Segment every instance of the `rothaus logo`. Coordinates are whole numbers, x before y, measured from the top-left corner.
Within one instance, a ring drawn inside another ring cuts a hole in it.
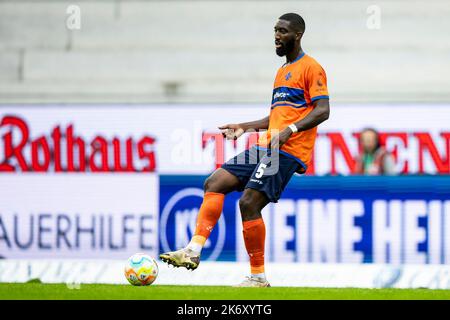
[[[73,123],[55,125],[47,128],[46,132],[37,134],[33,123],[22,117],[16,116],[5,116],[0,118],[0,172],[70,172],[77,173],[94,172],[98,173],[107,172],[152,172],[156,171],[155,137],[144,133],[141,137],[129,136],[108,136],[100,131],[96,136],[88,135],[84,131],[77,132]]]
[[[196,225],[196,221],[200,205],[202,201],[204,193],[200,188],[187,188],[179,191],[172,195],[165,205],[161,213],[160,222],[160,229],[161,249],[163,252],[177,250],[185,246],[189,243],[190,239],[195,231]],[[217,260],[221,253],[225,243],[226,227],[224,218],[222,214],[215,228],[218,231],[217,234],[212,234],[205,244],[204,251],[208,260]]]
[[[276,92],[273,97],[273,99],[280,99],[278,98],[285,99],[288,95],[289,97],[289,93],[283,92]]]

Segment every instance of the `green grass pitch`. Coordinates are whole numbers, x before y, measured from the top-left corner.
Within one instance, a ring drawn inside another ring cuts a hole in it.
[[[71,288],[64,284],[18,283],[0,283],[0,300],[29,299],[62,299],[73,300],[84,299],[88,300],[103,299],[112,299],[116,300],[124,299],[193,300],[197,299],[212,300],[239,300],[243,299],[254,300],[266,300],[270,299],[279,300],[320,300],[363,299],[367,300],[378,299],[400,300],[413,299],[429,299],[450,300],[450,290],[410,289],[368,289],[346,288],[308,288],[286,287],[258,288],[237,288],[217,286],[178,286],[154,285],[147,287],[134,287],[130,285],[81,284],[79,289]]]

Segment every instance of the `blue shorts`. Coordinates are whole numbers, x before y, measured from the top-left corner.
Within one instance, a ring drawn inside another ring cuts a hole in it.
[[[270,202],[277,202],[280,197],[282,192],[294,173],[299,169],[300,165],[298,161],[294,158],[281,153],[277,153],[272,156],[270,150],[253,147],[239,154],[222,165],[221,167],[237,177],[241,183],[237,191],[242,191],[247,188],[253,189],[262,192],[266,195]]]

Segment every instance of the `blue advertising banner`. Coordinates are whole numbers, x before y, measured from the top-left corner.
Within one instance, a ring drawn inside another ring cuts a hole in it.
[[[350,177],[328,177],[294,176],[277,204],[269,204],[263,211],[266,228],[266,260],[276,262],[368,263],[419,264],[450,264],[450,176]],[[195,228],[196,217],[202,201],[203,183],[207,176],[193,176],[161,175],[160,180],[160,251],[177,249],[187,244]],[[204,259],[214,260],[243,261],[248,259],[243,242],[241,221],[238,203],[241,193],[233,192],[226,197],[222,216],[206,245],[202,255]]]

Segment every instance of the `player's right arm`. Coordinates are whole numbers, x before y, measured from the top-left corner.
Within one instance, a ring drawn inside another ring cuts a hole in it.
[[[236,124],[227,124],[219,127],[222,132],[223,136],[228,140],[235,140],[243,134],[244,132],[251,131],[267,130],[269,126],[269,116],[259,120],[248,122]]]

